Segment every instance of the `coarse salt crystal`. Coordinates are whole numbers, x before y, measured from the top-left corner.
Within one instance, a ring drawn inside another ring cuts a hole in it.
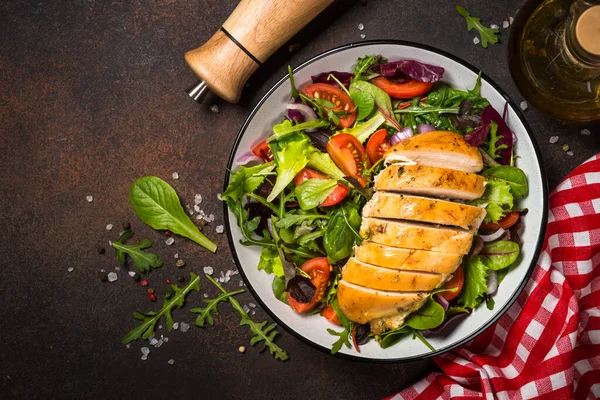
[[[155,343],[158,343],[158,340],[156,338],[152,338],[154,339],[150,340],[149,344],[153,346],[157,344]]]
[[[146,361],[148,358],[148,356],[144,354],[144,355],[141,356],[141,360]]]
[[[158,329],[162,329],[164,327],[162,325],[158,325]],[[162,335],[161,334],[161,336],[162,336]]]
[[[109,274],[108,272],[108,282],[112,282],[111,283],[117,280],[118,279],[118,275],[114,272],[110,272]]]
[[[170,359],[166,362],[170,365],[173,365],[175,361],[174,359]]]
[[[174,330],[177,330],[179,327],[179,322],[174,322],[173,327]]]
[[[222,225],[217,225],[215,229],[216,233],[221,234],[224,232],[224,226]]]
[[[164,343],[166,343],[170,340],[169,339],[168,337],[164,337],[163,339]]]
[[[73,267],[70,267],[66,270],[70,273],[71,272],[73,272],[74,268]]]
[[[566,154],[570,156],[573,156],[574,154],[574,152],[572,151],[567,151]]]
[[[509,21],[507,20],[505,20],[504,22],[503,20],[502,27],[505,29],[507,29],[510,25]]]
[[[172,174],[172,178],[176,180],[179,179],[179,175],[178,172],[173,172]]]
[[[364,30],[364,26],[361,22],[358,26],[358,28],[360,31]]]
[[[202,198],[201,194],[196,194],[194,200],[194,204],[197,205],[201,203],[202,202]]]
[[[480,43],[480,39],[478,37],[474,37],[473,39],[473,43],[476,45]]]
[[[244,282],[243,281],[239,281],[239,287],[243,287],[244,286]]]
[[[219,107],[217,104],[212,104],[214,105],[210,106],[210,111],[216,114],[218,114],[220,112]]]
[[[174,256],[175,259],[178,259],[179,258],[179,254],[177,253],[175,253]]]
[[[523,111],[527,110],[528,106],[528,103],[525,101],[521,101],[520,103],[520,107]]]
[[[134,277],[135,276],[135,272],[131,271],[128,272],[128,273],[130,277]]]
[[[248,304],[251,308],[255,308],[256,306],[257,305],[251,302],[248,303]]]
[[[186,332],[189,330],[190,326],[190,325],[184,322],[181,322],[180,327],[180,331],[185,333]]]
[[[203,296],[204,298],[208,298],[209,297],[208,293],[204,293]]]
[[[162,346],[164,342],[162,339],[160,341],[159,339],[155,345],[156,348],[158,348]]]
[[[147,347],[143,347],[140,349],[142,354],[144,355],[148,355],[150,353],[150,349]]]
[[[492,29],[499,29],[499,26],[495,24],[491,24],[490,27]]]
[[[251,313],[251,315],[255,315],[256,311],[253,310]]]
[[[246,313],[250,312],[250,308],[246,305],[245,306],[244,304],[243,309]]]
[[[591,133],[589,129],[583,129],[580,131],[581,135],[589,136]]]
[[[119,271],[122,269],[118,266],[115,266],[115,271]]]
[[[174,243],[175,239],[172,237],[168,237],[170,238],[166,239],[165,243],[170,246],[171,245]]]
[[[511,26],[514,21],[514,18],[513,17],[509,17],[509,23]]]
[[[364,34],[362,34],[360,35],[361,39],[365,39],[366,37],[366,35]]]
[[[198,213],[201,211],[199,205],[194,205],[194,211]]]
[[[203,272],[208,275],[212,275],[214,271],[212,267],[208,266],[207,266],[203,268]]]
[[[590,93],[592,92],[592,88],[591,83],[590,81],[587,81],[586,84],[587,91]]]
[[[549,139],[549,143],[554,144],[558,142],[559,140],[559,136],[551,136]]]
[[[125,347],[129,349],[131,346],[129,342],[128,345],[127,343]]]
[[[290,51],[288,52],[293,52],[294,48],[294,45],[289,45],[288,49]]]
[[[93,196],[89,195],[87,195],[86,198],[87,201],[91,203],[93,200]]]
[[[105,272],[105,269],[100,269],[100,272],[103,273]]]
[[[107,224],[106,226],[106,230],[110,231],[111,229],[112,231],[113,225],[111,224]]]

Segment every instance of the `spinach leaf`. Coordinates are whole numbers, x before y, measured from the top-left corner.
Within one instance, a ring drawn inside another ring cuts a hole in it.
[[[287,304],[286,286],[285,277],[276,277],[273,279],[272,286],[272,290],[276,298],[282,302],[286,304]]]
[[[356,117],[356,121],[361,121],[370,115],[373,110],[375,104],[373,96],[371,94],[364,92],[356,92],[350,95],[355,105],[358,109]]]
[[[175,284],[171,285],[172,292],[167,292],[162,308],[157,312],[145,312],[147,313],[137,312],[133,313],[135,319],[142,321],[142,324],[127,333],[121,341],[124,345],[140,338],[147,339],[154,333],[154,328],[161,318],[165,315],[167,329],[172,331],[174,322],[172,314],[173,308],[181,308],[184,304],[185,298],[190,291],[200,291],[200,278],[192,272],[190,275],[190,282],[185,286],[181,288]]]
[[[194,241],[213,253],[217,250],[217,246],[199,231],[184,210],[174,189],[167,183],[158,177],[152,176],[145,176],[135,181],[132,185],[130,192],[130,201],[133,209],[137,216],[145,223],[154,229],[159,230],[168,230],[174,233],[188,238]]]
[[[509,185],[514,196],[519,197],[527,196],[528,192],[528,184],[526,175],[521,169],[511,166],[499,166],[495,167],[489,168],[482,172],[482,175],[490,179],[498,180],[506,182]]]
[[[287,137],[285,141],[277,141],[269,143],[272,151],[274,160],[277,166],[277,178],[274,186],[267,198],[267,202],[272,202],[288,185],[294,178],[308,163],[308,156],[314,149],[310,144],[310,140],[306,135],[299,133],[294,133]]]
[[[388,125],[398,130],[402,129],[398,122],[394,116],[391,100],[387,93],[378,87],[368,82],[359,80],[350,84],[350,93],[353,94],[357,92],[364,92],[369,94],[373,97],[376,108],[383,116],[386,120]]]
[[[483,249],[479,254],[482,261],[489,270],[500,270],[508,267],[516,261],[519,255],[520,249],[517,243],[510,241],[497,241],[485,245]]]
[[[357,232],[360,228],[361,218],[358,212],[358,206],[351,202],[344,202],[343,205],[335,209],[330,216],[323,239],[324,248],[330,263],[334,263],[350,256],[355,240],[360,238]]]
[[[163,261],[155,254],[143,251],[143,249],[150,247],[153,243],[149,240],[143,240],[136,244],[130,245],[123,244],[124,240],[131,236],[132,230],[127,228],[121,235],[117,241],[112,243],[112,247],[115,248],[118,260],[121,264],[125,264],[125,254],[129,255],[129,256],[137,268],[142,272],[146,272],[153,268],[158,268],[163,265]]]
[[[429,297],[423,306],[409,315],[405,321],[405,325],[417,330],[424,330],[436,328],[444,322],[445,314],[444,308],[438,303],[430,297]]]
[[[311,210],[323,203],[328,196],[334,191],[338,184],[334,179],[308,179],[295,188],[295,194],[299,205],[302,210]]]
[[[478,255],[463,262],[464,274],[464,286],[456,301],[461,306],[474,309],[480,304],[487,293],[487,268]]]
[[[211,299],[204,299],[203,302],[206,303],[206,307],[199,307],[193,308],[189,311],[198,315],[195,321],[195,325],[199,327],[205,327],[206,322],[207,323],[212,326],[214,325],[214,320],[213,316],[219,315],[218,309],[218,305],[222,302],[226,301],[230,297],[245,292],[244,290],[233,291],[235,292],[222,293],[215,298]]]
[[[387,332],[383,336],[382,334],[379,343],[381,348],[388,348],[394,345],[403,339],[408,333],[412,332],[411,328],[405,325],[398,328]]]
[[[497,43],[499,39],[497,35],[500,29],[496,28],[489,28],[481,24],[480,19],[472,16],[468,13],[466,9],[458,5],[454,5],[457,11],[465,20],[467,24],[467,30],[470,31],[474,28],[479,32],[481,39],[481,43],[482,47],[487,48],[489,43],[493,45]]]

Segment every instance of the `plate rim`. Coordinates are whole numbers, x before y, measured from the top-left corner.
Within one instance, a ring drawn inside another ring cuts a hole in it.
[[[388,359],[361,357],[350,354],[341,353],[331,354],[331,349],[321,345],[300,334],[283,322],[265,303],[256,292],[246,275],[242,267],[235,248],[235,243],[231,234],[229,214],[227,204],[223,201],[224,218],[228,244],[238,270],[248,289],[253,296],[272,319],[294,337],[316,349],[324,352],[329,355],[349,360],[370,363],[387,364],[423,361],[448,352],[461,346],[473,340],[499,320],[515,302],[522,292],[531,277],[537,263],[545,239],[548,215],[548,187],[545,167],[540,148],[534,135],[522,112],[516,104],[501,87],[482,71],[466,61],[441,49],[431,46],[409,41],[388,39],[390,40],[369,40],[351,43],[333,48],[316,55],[294,68],[293,73],[327,56],[353,48],[375,45],[393,45],[413,47],[437,53],[450,59],[462,65],[476,74],[481,73],[482,77],[498,92],[513,109],[522,123],[534,149],[539,165],[542,183],[542,196],[543,208],[541,224],[532,262],[519,286],[512,296],[496,315],[471,335],[455,343],[428,353],[415,356]],[[230,170],[234,163],[234,157],[242,137],[253,118],[263,104],[272,93],[288,79],[287,73],[272,86],[261,98],[245,120],[237,135],[228,159],[224,182],[223,191],[227,188],[231,174]]]

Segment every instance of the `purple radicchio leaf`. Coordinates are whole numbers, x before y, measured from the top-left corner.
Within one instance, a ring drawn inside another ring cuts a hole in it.
[[[332,75],[340,81],[348,89],[350,85],[350,80],[355,76],[351,73],[335,71],[330,71],[328,72],[324,72],[318,75],[311,77],[313,83],[323,83],[330,84],[341,89],[338,83],[333,79],[329,78],[329,75]]]
[[[286,289],[290,294],[292,298],[300,303],[309,303],[314,296],[316,288],[309,279],[299,275],[295,275],[293,278],[288,281]]]
[[[404,78],[408,77],[421,82],[430,83],[436,82],[443,78],[444,68],[437,66],[426,64],[412,60],[401,60],[378,65],[380,74],[389,79],[395,80],[399,78]]]
[[[484,121],[476,128],[472,131],[465,134],[464,138],[467,142],[473,146],[478,147],[482,145],[486,139],[489,133],[491,125],[491,121]]]
[[[497,151],[500,156],[499,163],[503,165],[510,165],[513,145],[513,134],[499,113],[490,105],[484,109],[482,116],[482,121],[485,122],[494,121],[498,126],[497,135],[503,137],[498,140],[496,146],[498,147],[504,144],[508,147]]]

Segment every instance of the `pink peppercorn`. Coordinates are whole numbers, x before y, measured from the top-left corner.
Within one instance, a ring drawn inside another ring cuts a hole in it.
[[[165,235],[168,237],[171,237],[172,236],[172,232],[168,231],[165,231]]]
[[[151,301],[154,302],[157,300],[156,295],[152,293],[149,293],[148,296]]]
[[[167,279],[166,282],[166,284],[171,284],[171,280]]]
[[[141,282],[141,286],[143,287],[147,287],[148,285],[148,281],[145,279],[144,278]]]

